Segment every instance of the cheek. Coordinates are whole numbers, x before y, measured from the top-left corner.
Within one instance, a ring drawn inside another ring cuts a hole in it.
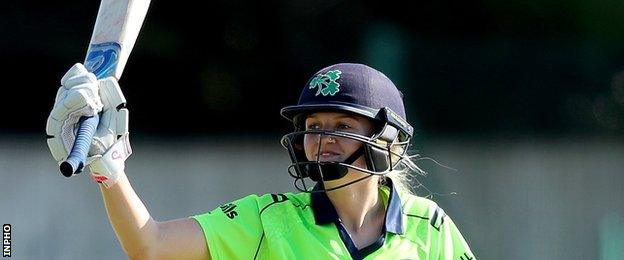
[[[318,144],[319,140],[318,136],[309,135],[305,135],[303,139],[303,143],[305,154],[308,160],[313,160],[316,158],[312,158],[314,154],[317,150],[318,148]]]
[[[346,138],[342,139],[339,139],[341,144],[342,149],[348,154],[351,154],[361,146],[362,146],[362,143],[359,141],[354,140]]]

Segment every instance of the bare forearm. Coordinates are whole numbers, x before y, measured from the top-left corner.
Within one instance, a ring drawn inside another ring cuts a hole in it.
[[[126,253],[131,257],[139,256],[143,253],[149,251],[150,247],[158,241],[159,231],[157,222],[153,220],[146,207],[133,189],[124,173],[123,173],[118,182],[109,188],[101,186],[101,190],[109,219],[118,238]]]

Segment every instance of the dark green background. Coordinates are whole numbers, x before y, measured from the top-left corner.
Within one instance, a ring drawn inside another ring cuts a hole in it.
[[[624,131],[624,1],[439,1],[406,3],[401,1],[154,1],[121,82],[131,109],[131,129],[136,133],[163,134],[264,134],[288,131],[288,125],[278,114],[279,108],[296,102],[299,91],[312,73],[329,64],[340,62],[363,62],[388,74],[406,94],[409,118],[423,136],[440,134],[489,136],[566,135],[621,135]],[[83,60],[98,7],[98,1],[11,1],[0,13],[3,36],[0,47],[4,56],[2,110],[9,111],[0,122],[0,131],[42,133],[60,77],[72,64]]]

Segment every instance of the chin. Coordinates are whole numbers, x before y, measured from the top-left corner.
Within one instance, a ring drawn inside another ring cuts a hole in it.
[[[353,169],[349,169],[348,173],[343,177],[339,179],[336,180],[324,181],[324,186],[327,188],[331,186],[332,187],[336,187],[365,177],[369,176],[369,174],[359,171]],[[365,183],[376,178],[377,177],[373,176],[372,177],[362,180],[358,182],[354,183],[355,184]]]

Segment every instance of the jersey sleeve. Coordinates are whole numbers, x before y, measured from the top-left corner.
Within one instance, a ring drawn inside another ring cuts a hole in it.
[[[457,227],[451,218],[445,215],[444,214],[442,221],[443,221],[440,227],[440,241],[439,260],[475,260],[476,258],[470,249],[467,243],[464,238],[459,231]]]
[[[210,253],[212,259],[253,259],[257,246],[260,242],[263,232],[258,203],[258,195],[251,195],[223,205],[209,212],[199,215],[192,216],[200,225],[204,233]]]

